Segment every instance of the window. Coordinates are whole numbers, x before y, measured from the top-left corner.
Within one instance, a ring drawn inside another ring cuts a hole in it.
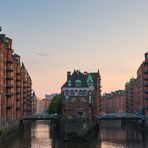
[[[75,92],[75,96],[78,96],[78,93],[76,89]]]
[[[92,101],[91,96],[89,96],[89,102],[91,105]]]
[[[79,96],[82,96],[83,94],[81,90],[79,92]]]
[[[81,98],[80,101],[82,102],[86,102],[88,101],[84,98]]]
[[[78,96],[78,92],[75,92],[75,96]]]
[[[84,97],[85,96],[87,95],[87,91],[84,90],[83,93]]]
[[[65,97],[67,95],[69,95],[69,91],[67,89],[64,93]]]

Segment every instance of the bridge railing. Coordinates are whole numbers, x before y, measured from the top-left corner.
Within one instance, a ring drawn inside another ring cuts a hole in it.
[[[43,115],[39,114],[39,115],[30,116],[22,117],[21,120],[25,120],[29,119],[27,120],[32,119],[32,120],[35,119],[37,120],[38,119],[53,119],[51,118],[55,119],[60,117],[56,114],[57,115],[53,114],[48,114],[44,115],[43,113]]]
[[[106,114],[99,115],[95,118],[99,119],[101,119],[105,118],[103,119],[107,118],[105,119],[110,118],[118,118],[116,119],[121,118],[125,118],[129,119],[127,118],[132,119],[139,119],[143,120],[146,118],[144,116],[135,114],[127,113],[110,113]]]

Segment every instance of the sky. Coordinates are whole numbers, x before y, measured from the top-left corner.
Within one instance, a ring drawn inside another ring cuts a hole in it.
[[[113,91],[119,89],[124,89],[124,84],[132,77],[136,77],[136,71],[144,59],[144,53],[148,51],[148,0],[12,0],[14,1],[6,0],[0,0],[0,25],[3,31],[0,33],[4,33],[9,37],[13,39],[13,48],[16,53],[21,55],[21,61],[23,61],[32,78],[33,83],[33,87],[38,97],[44,97],[45,94],[60,92],[60,88],[66,80],[67,71],[72,71],[75,69],[82,71],[94,72],[99,70],[102,78],[101,83],[102,89],[102,93]]]

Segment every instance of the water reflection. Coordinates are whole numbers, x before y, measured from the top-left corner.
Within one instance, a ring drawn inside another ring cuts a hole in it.
[[[118,124],[118,125],[113,122],[111,123],[107,122],[107,125],[105,122],[104,125],[106,124],[106,126],[103,126],[100,130],[100,134],[101,148],[133,148],[146,148],[148,145],[148,143],[146,143],[146,139],[148,139],[148,138],[145,134],[140,132],[140,131],[135,128],[131,126],[122,126],[122,128],[121,129],[121,125]],[[107,126],[108,125],[110,126]]]
[[[39,121],[35,122],[33,125],[32,123],[31,132],[31,148],[45,148],[49,147],[47,148],[52,148],[52,140],[50,139],[49,132],[50,128],[49,130],[49,124],[48,122]]]
[[[117,125],[113,123],[113,127],[111,123],[109,123],[105,124],[110,126],[102,127],[101,126],[98,136],[97,136],[86,142],[75,141],[71,142],[65,142],[62,137],[57,135],[57,133],[53,130],[53,126],[51,126],[49,122],[41,121],[37,121],[33,123],[32,123],[30,127],[21,134],[15,137],[15,139],[9,141],[9,142],[0,145],[0,148],[147,148],[148,146],[148,136],[144,135],[142,135],[139,131],[135,129],[130,127],[130,128],[126,126],[121,128],[117,123]]]

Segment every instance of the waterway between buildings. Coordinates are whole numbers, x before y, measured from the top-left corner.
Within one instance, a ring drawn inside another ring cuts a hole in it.
[[[115,126],[111,126],[111,125],[115,125],[115,121],[111,124],[112,123],[105,123],[106,127],[101,127],[100,132],[98,132],[98,136],[95,137],[86,142],[75,141],[71,142],[65,142],[62,138],[62,137],[57,135],[51,128],[51,126],[49,122],[45,121],[36,121],[32,123],[31,122],[30,128],[29,126],[27,130],[21,132],[21,133],[5,143],[1,144],[0,143],[0,148],[147,148],[148,146],[148,135],[144,134],[143,135],[140,131],[130,127],[125,126],[123,127]],[[107,124],[110,126],[107,127]]]

